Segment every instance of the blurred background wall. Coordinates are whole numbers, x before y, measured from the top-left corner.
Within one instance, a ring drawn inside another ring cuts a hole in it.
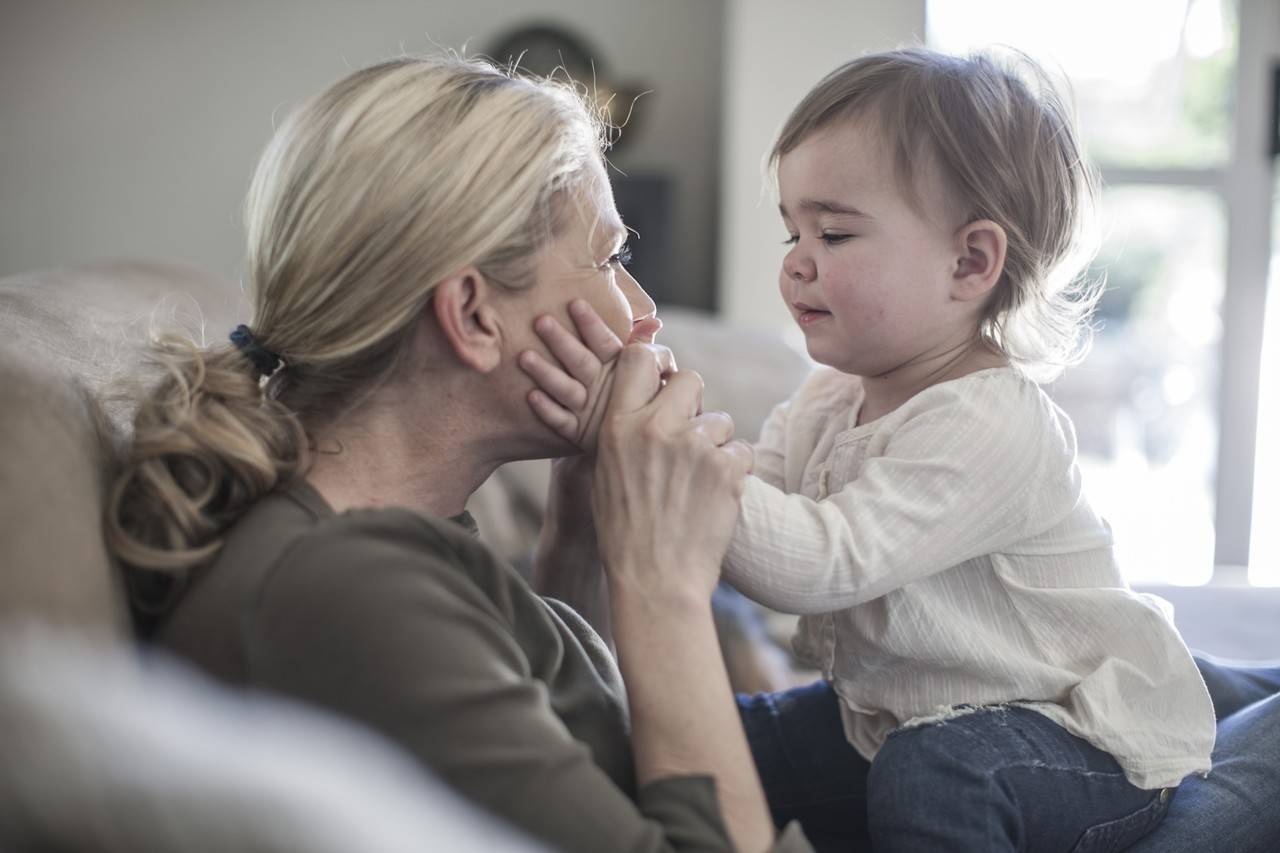
[[[272,119],[352,69],[403,52],[421,52],[444,48],[484,52],[504,33],[522,24],[555,22],[596,47],[614,78],[645,91],[616,163],[630,174],[666,176],[670,184],[670,260],[662,290],[687,304],[711,307],[714,297],[724,14],[723,0],[648,0],[630,3],[589,0],[384,0],[356,3],[333,0],[8,0],[0,5],[0,275],[49,266],[127,257],[180,261],[237,278],[243,253],[241,205],[252,168],[272,129]]]
[[[116,258],[163,258],[238,278],[243,254],[241,204],[251,170],[278,116],[350,69],[399,53],[452,49],[485,54],[512,28],[552,23],[583,39],[626,95],[644,91],[612,161],[638,184],[658,182],[667,215],[634,214],[638,276],[662,303],[723,310],[733,321],[776,328],[780,305],[775,290],[779,235],[775,207],[762,185],[762,159],[788,110],[811,84],[847,57],[924,38],[925,0],[810,0],[800,5],[769,0],[416,0],[378,0],[359,4],[337,0],[45,0],[0,5],[0,275],[38,268]],[[651,204],[655,188],[645,184],[636,204]]]
[[[764,175],[764,159],[788,113],[820,78],[845,61],[863,53],[921,41],[925,35],[925,0],[806,0],[802,7],[768,0],[741,0],[729,4],[726,25],[725,108],[722,174],[721,307],[730,320],[746,326],[776,328],[782,305],[776,285],[785,234],[777,210],[777,199]]]

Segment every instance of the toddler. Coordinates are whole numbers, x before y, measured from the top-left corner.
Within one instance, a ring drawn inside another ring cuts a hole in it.
[[[791,113],[772,152],[788,247],[779,278],[781,294],[820,369],[769,416],[723,568],[732,585],[770,608],[801,615],[794,650],[824,676],[813,688],[740,699],[744,721],[777,819],[799,818],[819,849],[870,840],[878,851],[1119,850],[1157,826],[1180,779],[1209,769],[1215,731],[1212,705],[1192,658],[1158,600],[1129,591],[1117,566],[1109,528],[1083,497],[1072,423],[1038,386],[1079,355],[1097,290],[1078,281],[1082,225],[1095,188],[1068,111],[1042,72],[1026,58],[1009,67],[987,56],[957,58],[913,48],[855,59],[823,79]],[[530,372],[543,388],[530,401],[546,422],[582,444],[592,389],[603,388],[617,340],[604,344],[594,318],[574,310],[585,345],[558,326],[542,335],[566,370],[541,362]]]

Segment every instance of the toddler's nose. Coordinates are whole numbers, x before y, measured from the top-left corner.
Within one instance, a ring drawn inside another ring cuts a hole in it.
[[[808,282],[813,280],[815,272],[813,263],[808,259],[800,255],[794,249],[784,257],[783,268],[785,276],[798,282]]]

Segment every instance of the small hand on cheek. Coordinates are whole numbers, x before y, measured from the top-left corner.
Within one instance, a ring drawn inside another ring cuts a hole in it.
[[[577,331],[576,336],[553,317],[544,314],[535,320],[534,329],[555,359],[555,364],[531,349],[521,353],[518,363],[538,387],[529,394],[528,400],[536,415],[554,431],[586,452],[594,451],[599,424],[608,400],[616,360],[624,345],[587,302],[579,298],[568,306]],[[636,344],[651,350],[657,360],[658,370],[663,377],[675,371],[674,358],[666,348],[650,344]]]

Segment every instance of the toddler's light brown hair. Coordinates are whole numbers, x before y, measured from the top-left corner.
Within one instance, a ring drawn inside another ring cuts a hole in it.
[[[1093,255],[1092,212],[1097,192],[1097,175],[1084,157],[1071,107],[1043,68],[1023,54],[952,56],[921,48],[908,48],[864,56],[835,69],[807,94],[789,116],[769,157],[771,169],[813,134],[841,121],[872,119],[892,155],[896,177],[909,202],[927,216],[917,182],[921,163],[932,162],[945,185],[947,203],[961,212],[965,223],[987,218],[1003,226],[1009,240],[1002,277],[985,304],[978,333],[1036,379],[1049,380],[1084,356],[1090,336],[1089,318],[1101,293],[1101,282],[1082,278],[1082,268]]]

